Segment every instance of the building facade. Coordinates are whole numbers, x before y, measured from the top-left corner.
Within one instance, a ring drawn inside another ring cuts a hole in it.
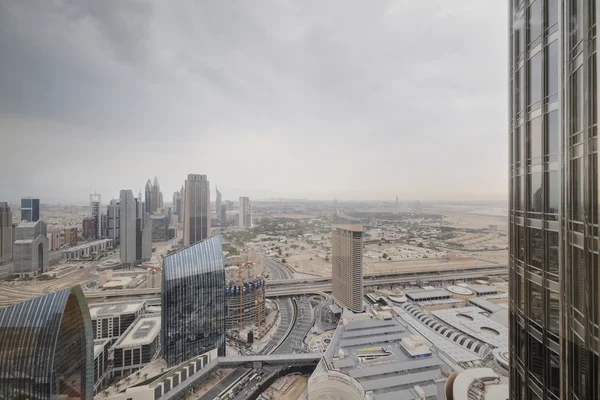
[[[219,218],[221,225],[221,226],[225,226],[227,223],[227,206],[224,204],[222,204],[220,210],[220,214]]]
[[[221,211],[221,207],[222,197],[221,192],[217,189],[219,188],[215,187],[216,193],[216,202],[215,206],[216,212],[216,219],[219,220],[220,220],[221,214],[220,216]]]
[[[137,318],[112,347],[113,351],[113,377],[122,378],[135,372],[142,368],[155,359],[158,355],[161,318],[159,314],[145,314]]]
[[[598,195],[599,179],[597,166],[598,76],[596,26],[599,4],[594,0],[535,1],[510,1],[510,257],[510,369],[511,399],[585,399],[600,398],[600,332],[600,277],[598,258]]]
[[[163,242],[168,240],[168,233],[169,219],[167,215],[155,214],[150,217],[152,224],[152,242]]]
[[[152,203],[152,213],[156,212],[161,206],[161,196],[159,182],[157,177],[155,177],[153,186],[152,187],[151,199]]]
[[[12,249],[14,240],[13,236],[13,232],[12,221],[13,220],[12,213],[10,208],[6,202],[1,202],[0,205],[0,264],[12,261]]]
[[[161,336],[163,357],[170,367],[217,348],[220,356],[225,356],[225,278],[224,261],[220,236],[214,236],[178,251],[164,258],[161,298],[162,327]]]
[[[95,193],[90,195],[90,214],[94,222],[95,231],[93,236],[89,239],[97,239],[102,237],[102,225],[100,208],[101,200],[101,196]]]
[[[21,221],[36,222],[40,219],[40,201],[38,198],[26,197],[21,199]]]
[[[76,246],[78,240],[77,235],[78,237],[78,231],[76,227],[73,227],[69,228],[65,228],[64,233],[64,243],[69,245],[72,246]]]
[[[0,398],[7,399],[19,398],[28,399],[53,399],[62,398],[93,399],[93,343],[90,316],[85,298],[80,287],[76,286],[69,289],[64,289],[11,306],[0,309],[0,387]]]
[[[22,221],[17,227],[16,232],[16,239],[13,245],[13,274],[23,277],[30,277],[40,275],[48,270],[49,266],[49,241],[47,235],[47,228],[44,222],[39,220],[35,222]]]
[[[84,239],[89,240],[94,240],[96,237],[97,230],[96,229],[96,222],[94,218],[95,217],[90,216],[89,217],[85,217],[83,220],[82,227],[82,234]]]
[[[341,216],[337,216],[333,226],[332,237],[332,293],[335,299],[343,306],[354,312],[363,312],[363,227],[360,221]]]
[[[249,197],[239,197],[239,228],[248,228],[252,226],[252,220],[251,205]]]
[[[110,201],[110,202],[107,208],[107,238],[113,240],[114,247],[120,245],[120,201],[114,199]]]
[[[61,244],[61,239],[60,230],[57,228],[52,228],[48,234],[49,244],[49,251],[52,251],[51,252],[60,250]]]
[[[137,212],[137,203],[131,190],[120,190],[120,259],[125,267],[132,267],[138,259],[137,256],[137,250],[138,246],[137,239],[140,228],[138,225]],[[141,235],[140,237],[140,244],[141,242]]]
[[[145,196],[144,201],[145,199],[145,211],[149,214],[153,213],[152,212],[152,184],[150,180],[148,178],[148,180],[145,187]]]
[[[206,175],[190,174],[185,182],[184,223],[184,247],[206,239],[210,234],[210,185]]]

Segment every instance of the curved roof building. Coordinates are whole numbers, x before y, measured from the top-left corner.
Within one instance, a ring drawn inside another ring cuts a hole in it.
[[[82,291],[79,286],[38,297],[6,308],[0,308],[0,398],[47,399],[63,398],[93,399],[93,347],[92,326],[89,311]]]
[[[164,258],[162,281],[162,321],[161,336],[163,357],[169,366],[173,366],[214,349],[218,349],[219,356],[225,356],[225,271],[221,240],[219,236],[214,236],[178,251]]]

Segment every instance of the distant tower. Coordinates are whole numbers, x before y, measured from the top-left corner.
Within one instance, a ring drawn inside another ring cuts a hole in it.
[[[113,240],[113,246],[116,246],[120,244],[120,201],[117,199],[112,199],[110,203],[107,208],[107,237]]]
[[[348,217],[337,215],[334,218],[332,237],[332,293],[336,300],[343,306],[354,312],[363,312],[363,227],[360,221]]]
[[[150,180],[148,180],[145,187],[145,211],[150,214],[152,213],[152,184]]]
[[[219,188],[215,187],[216,191],[216,218],[217,220],[221,220],[221,215],[220,217],[221,209],[221,201],[222,203],[221,192],[217,189]]]
[[[154,213],[160,206],[160,189],[159,182],[157,177],[155,177],[154,183],[152,187],[152,197],[151,195],[152,201],[152,205],[151,212]]]
[[[16,235],[13,247],[13,274],[18,275],[21,277],[28,276],[37,276],[42,274],[48,270],[49,262],[48,256],[49,248],[49,241],[47,235],[47,229],[46,225],[43,221],[31,222],[24,220],[17,227],[15,231]]]
[[[239,197],[239,227],[244,228],[251,227],[252,223],[251,206],[249,197]]]
[[[40,219],[40,202],[39,198],[26,197],[21,199],[21,221],[36,222]]]
[[[136,201],[131,190],[120,190],[120,257],[122,264],[126,267],[131,267],[136,263],[137,235],[136,222],[137,206]]]
[[[0,205],[0,264],[12,260],[12,248],[14,240],[13,236],[12,217],[12,213],[8,203],[2,202]]]
[[[207,238],[210,234],[210,191],[209,182],[206,175],[193,174],[189,174],[185,183],[184,228],[184,247]]]
[[[94,226],[94,236],[91,238],[96,238],[96,239],[101,237],[102,226],[101,225],[100,211],[101,195],[95,193],[90,195],[90,213],[93,220]]]

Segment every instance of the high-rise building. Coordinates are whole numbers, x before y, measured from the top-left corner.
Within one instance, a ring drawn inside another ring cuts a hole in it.
[[[173,213],[179,217],[180,221],[183,214],[183,203],[182,192],[176,191],[173,195]]]
[[[168,231],[169,219],[167,215],[161,214],[155,214],[150,217],[152,224],[152,242],[163,242],[168,240]]]
[[[160,202],[160,189],[159,182],[157,177],[155,177],[154,182],[152,186],[152,197],[151,195],[152,203],[152,209],[151,207],[152,213],[153,213],[157,211],[157,209],[161,207]]]
[[[101,227],[100,232],[100,238],[106,238],[107,236],[107,228],[108,218],[106,213],[101,213],[100,218],[100,223]]]
[[[13,245],[13,274],[21,276],[35,276],[40,275],[48,270],[49,264],[48,251],[49,253],[49,241],[47,235],[47,228],[45,222],[39,221],[33,222],[22,221],[17,227],[15,241]]]
[[[0,205],[0,264],[11,261],[12,259],[12,249],[14,240],[13,236],[12,219],[13,221],[12,213],[10,208],[6,202],[1,202]]]
[[[90,315],[84,295],[80,287],[76,286],[69,289],[64,289],[11,306],[0,309],[0,378],[0,398],[5,399],[93,399],[94,349]]]
[[[220,216],[221,211],[221,201],[222,203],[221,192],[217,189],[219,188],[215,187],[216,193],[216,219],[220,221],[221,215]]]
[[[60,236],[61,238],[60,231],[58,228],[54,228],[49,231],[48,235],[49,243],[49,251],[52,251],[51,252],[60,250],[61,245]]]
[[[363,227],[360,221],[346,216],[336,215],[332,229],[332,293],[337,302],[344,307],[354,312],[363,312]]]
[[[210,235],[210,186],[208,181],[206,175],[193,174],[189,174],[185,183],[184,224],[184,247],[205,239]]]
[[[220,222],[222,226],[225,226],[227,222],[227,206],[224,204],[222,204],[220,210]]]
[[[89,217],[85,217],[83,220],[82,229],[82,234],[84,239],[90,240],[94,240],[96,237],[96,222],[94,218],[90,216]]]
[[[138,240],[138,233],[141,229],[137,216],[137,202],[131,190],[120,190],[120,259],[125,267],[132,267],[139,258],[137,258]]]
[[[100,231],[102,231],[100,206],[101,202],[101,195],[95,193],[90,195],[90,213],[92,218],[94,222],[95,232],[91,238],[98,239],[102,236]]]
[[[239,197],[239,228],[247,228],[252,226],[252,222],[251,205],[249,197]]]
[[[234,208],[234,202],[231,200],[226,200],[225,203],[227,207],[227,211],[232,211]]]
[[[220,236],[214,236],[166,256],[164,260],[162,275],[161,309],[162,317],[161,336],[163,357],[170,367],[211,350],[218,349],[219,356],[225,356],[225,277],[224,260]]]
[[[70,246],[76,246],[78,241],[78,231],[76,227],[73,227],[69,228],[65,228],[64,233],[64,243],[69,245]]]
[[[151,214],[153,210],[152,209],[152,192],[153,194],[152,188],[152,184],[149,178],[148,180],[145,187],[145,211],[149,214]]]
[[[21,199],[21,221],[36,222],[40,219],[40,202],[39,198],[26,197]]]
[[[113,241],[113,246],[117,246],[120,245],[120,203],[119,199],[112,199],[109,204],[107,208],[107,238],[112,239]]]
[[[163,196],[162,192],[159,192],[159,204],[158,209],[162,209],[164,207],[163,200]]]
[[[510,399],[600,399],[600,332],[600,280],[598,246],[598,109],[597,16],[600,6],[596,0],[538,0],[510,2],[510,194],[510,253],[509,257],[510,299]]]

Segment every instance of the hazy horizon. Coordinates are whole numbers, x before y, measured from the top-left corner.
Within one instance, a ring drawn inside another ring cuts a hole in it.
[[[266,2],[234,5],[213,0],[197,4],[188,0],[170,4],[153,1],[59,2],[12,2],[0,4],[0,53],[0,127],[4,152],[0,160],[0,201],[13,202],[24,196],[37,196],[45,203],[87,203],[90,193],[100,193],[105,204],[122,189],[143,190],[146,180],[159,176],[165,203],[181,187],[188,173],[207,174],[213,198],[216,184],[226,200],[249,195],[252,199],[293,198],[355,200],[365,199],[439,201],[503,201],[508,199],[508,127],[507,4],[490,0],[407,2]]]

